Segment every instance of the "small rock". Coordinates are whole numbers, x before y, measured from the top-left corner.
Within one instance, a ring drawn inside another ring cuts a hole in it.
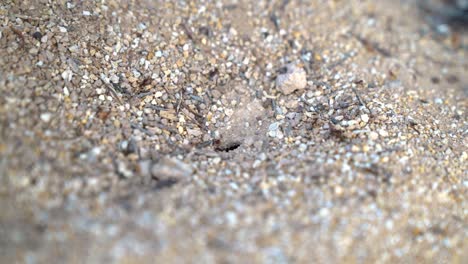
[[[274,131],[278,130],[279,126],[279,123],[277,122],[275,122],[271,124],[270,125],[268,130],[270,131]]]
[[[118,174],[125,178],[131,178],[133,176],[133,172],[129,169],[128,169],[127,165],[123,162],[118,162],[117,165],[117,170]]]
[[[77,45],[73,45],[68,48],[70,52],[75,53],[79,51],[79,46]]]
[[[66,87],[64,87],[63,92],[66,97],[68,97],[70,94],[69,89]]]
[[[129,140],[125,140],[120,143],[119,147],[122,153],[126,154],[124,155],[128,155],[134,153],[135,153],[138,151],[138,147],[136,142],[133,138]]]
[[[193,137],[198,137],[204,134],[203,133],[201,130],[197,129],[193,129],[187,128],[189,129],[186,129],[188,135],[189,135]]]
[[[147,26],[143,23],[139,23],[138,25],[138,29],[142,30],[146,30]]]
[[[110,82],[111,82],[115,84],[119,83],[119,77],[117,75],[113,74],[110,76]]]
[[[379,130],[379,135],[382,137],[387,137],[389,135],[387,131],[382,129]]]
[[[132,72],[135,78],[139,78],[141,75],[141,74],[138,70],[134,69],[133,70]]]
[[[369,139],[373,140],[374,141],[378,139],[379,135],[379,134],[373,131],[369,133]]]
[[[50,122],[52,115],[51,113],[45,112],[47,113],[43,113],[40,115],[40,119],[45,122],[47,123]]]
[[[175,158],[169,158],[165,157],[160,161],[152,166],[151,173],[153,177],[159,180],[177,180],[189,177],[193,171],[191,167],[183,162],[178,160]]]
[[[274,138],[275,137],[277,136],[277,131],[276,130],[272,130],[268,132],[268,134],[269,136]]]
[[[362,116],[361,114],[361,119],[364,123],[368,123],[369,121],[369,116],[367,114],[363,114]]]
[[[39,50],[36,48],[31,48],[29,51],[30,54],[32,55],[36,55],[37,54]]]
[[[221,162],[221,158],[219,157],[215,157],[215,159],[214,157],[212,161],[213,163],[214,164],[219,164]]]
[[[299,146],[299,150],[302,152],[305,152],[307,149],[307,145],[303,143],[302,142]]]
[[[279,139],[283,139],[284,137],[284,135],[282,131],[280,130],[278,130],[276,134],[276,137]]]
[[[261,165],[261,161],[259,160],[255,160],[252,166],[253,168],[257,168]]]
[[[278,75],[276,82],[277,87],[282,93],[287,95],[292,93],[296,90],[301,90],[305,88],[307,84],[306,73],[304,69],[290,63],[287,67],[287,72],[283,74]]]
[[[35,39],[40,41],[43,35],[42,36],[41,32],[38,32],[38,31],[32,34],[33,38],[35,38]]]
[[[73,76],[73,72],[70,70],[66,70],[62,72],[61,77],[66,81],[71,81]]]
[[[80,159],[85,160],[90,163],[95,163],[98,157],[101,153],[101,151],[102,151],[100,147],[94,147],[88,151],[81,153],[79,156]]]

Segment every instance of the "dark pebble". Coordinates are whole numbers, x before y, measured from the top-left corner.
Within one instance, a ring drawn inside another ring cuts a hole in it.
[[[39,32],[38,31],[34,33],[32,34],[34,35],[32,35],[35,39],[40,41],[43,35]]]

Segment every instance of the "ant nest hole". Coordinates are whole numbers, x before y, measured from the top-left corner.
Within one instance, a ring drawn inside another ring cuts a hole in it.
[[[243,144],[239,141],[235,140],[228,140],[225,142],[219,142],[216,147],[215,145],[215,150],[219,152],[229,152],[234,150],[240,147]]]

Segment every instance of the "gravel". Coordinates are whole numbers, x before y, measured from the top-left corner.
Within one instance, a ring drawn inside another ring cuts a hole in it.
[[[338,263],[349,262],[372,263],[463,263],[467,256],[467,158],[467,34],[460,25],[464,12],[455,1],[352,0],[348,1],[131,1],[0,1],[0,228],[0,263],[187,263],[253,263]],[[443,14],[455,8],[458,12],[456,18]]]

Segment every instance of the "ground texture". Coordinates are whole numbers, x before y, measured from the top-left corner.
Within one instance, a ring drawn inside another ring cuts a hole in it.
[[[454,24],[449,24],[440,8],[432,8],[432,2],[356,0],[336,1],[140,1],[110,0],[90,1],[2,0],[0,10],[0,263],[197,263],[461,263],[468,258],[467,194],[467,59],[468,35]]]

